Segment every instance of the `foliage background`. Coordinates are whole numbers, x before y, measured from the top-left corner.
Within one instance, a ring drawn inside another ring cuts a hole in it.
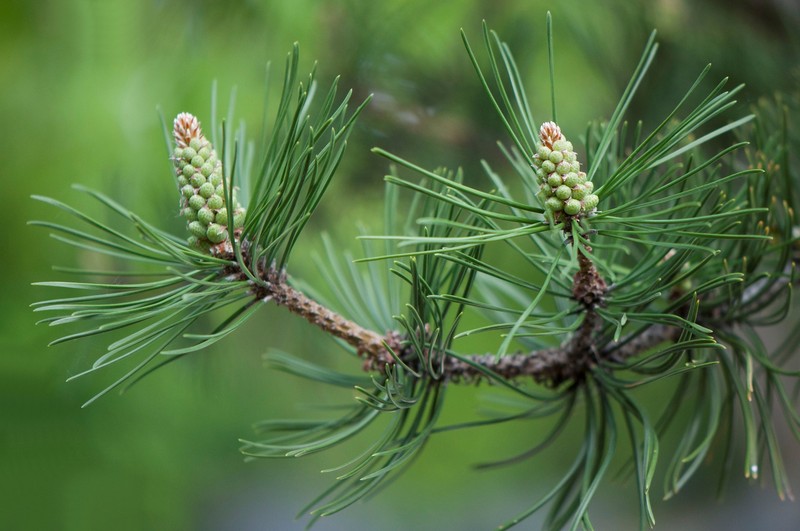
[[[63,381],[93,360],[90,343],[45,348],[55,332],[35,325],[29,304],[45,295],[30,282],[55,278],[49,265],[98,266],[96,257],[81,255],[47,238],[45,231],[25,227],[26,220],[60,215],[28,199],[32,192],[74,201],[80,196],[68,187],[77,182],[102,190],[150,220],[179,232],[183,230],[155,106],[160,105],[166,116],[189,110],[208,120],[211,83],[217,78],[223,100],[238,85],[237,110],[254,133],[260,130],[265,62],[271,59],[279,71],[292,42],[298,40],[306,67],[317,58],[323,82],[341,73],[343,87],[353,87],[357,97],[376,96],[361,118],[338,176],[294,256],[290,272],[313,283],[316,273],[308,257],[322,246],[318,234],[327,230],[342,247],[350,246],[359,221],[377,227],[386,161],[368,153],[375,144],[425,165],[464,165],[468,180],[480,185],[479,159],[499,159],[494,143],[503,134],[474,77],[457,31],[462,26],[477,43],[483,17],[509,42],[526,78],[537,119],[548,115],[544,14],[550,8],[554,17],[561,128],[580,133],[586,121],[610,114],[651,28],[658,28],[662,47],[632,112],[652,124],[710,60],[716,75],[747,83],[742,105],[797,84],[799,8],[792,0],[757,1],[615,0],[604,2],[506,0],[422,1],[194,1],[6,0],[0,3],[0,134],[5,246],[0,312],[0,529],[300,529],[293,513],[328,483],[317,471],[345,459],[344,452],[291,461],[244,463],[237,451],[237,437],[251,435],[250,422],[264,418],[305,413],[301,403],[316,401],[321,390],[262,368],[261,355],[268,344],[334,363],[344,359],[330,341],[281,309],[269,307],[242,332],[210,351],[159,371],[122,398],[112,394],[84,410],[78,406],[104,385],[94,376],[68,384]],[[536,427],[513,427],[440,435],[408,474],[373,501],[321,522],[317,529],[488,529],[527,504],[559,475],[559,455],[508,469],[476,473],[469,464],[514,453]],[[714,502],[712,484],[696,479],[677,499],[656,505],[656,518],[663,529],[798,529],[800,506],[779,502],[771,490],[753,487],[737,476],[723,504]],[[620,481],[603,490],[592,513],[600,530],[632,526],[631,485]],[[481,390],[462,389],[447,414],[460,419],[478,407]],[[800,484],[800,449],[787,443],[785,457],[796,487]],[[656,402],[664,387],[651,390]]]

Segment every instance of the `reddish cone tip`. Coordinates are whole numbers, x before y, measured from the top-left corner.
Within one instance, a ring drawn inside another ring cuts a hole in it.
[[[195,116],[189,113],[181,113],[175,118],[173,132],[176,143],[179,148],[187,148],[192,139],[197,138],[199,139],[202,135],[199,122]]]
[[[553,149],[553,143],[564,138],[558,125],[553,122],[544,122],[541,126],[539,136],[543,145],[550,149]]]

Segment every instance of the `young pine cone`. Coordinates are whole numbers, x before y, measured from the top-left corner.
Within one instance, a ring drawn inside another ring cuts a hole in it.
[[[573,216],[586,215],[595,209],[599,201],[598,196],[592,193],[594,188],[593,183],[586,180],[586,174],[582,172],[571,142],[566,140],[558,126],[553,122],[545,122],[540,129],[539,141],[536,145],[536,152],[533,156],[533,166],[540,184],[540,191],[538,196],[548,211],[557,217],[563,215]]]
[[[188,240],[191,246],[217,254],[222,254],[232,251],[228,233],[228,224],[232,222],[237,238],[244,224],[246,210],[238,203],[234,190],[233,200],[235,207],[231,216],[225,202],[226,197],[222,176],[222,164],[211,144],[204,136],[196,117],[188,113],[181,113],[174,120],[174,137],[176,144],[172,160],[175,167],[181,194],[181,214],[187,221],[189,231],[192,235]]]

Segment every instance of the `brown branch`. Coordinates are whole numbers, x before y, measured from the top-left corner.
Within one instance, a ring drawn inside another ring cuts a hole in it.
[[[581,325],[569,341],[561,346],[498,357],[494,354],[471,355],[461,359],[446,355],[443,364],[443,376],[448,380],[472,382],[486,378],[486,369],[506,379],[531,378],[536,382],[551,386],[557,386],[563,382],[578,380],[603,357],[619,362],[639,354],[664,342],[676,340],[680,332],[677,328],[655,325],[636,336],[611,345],[602,353],[597,351],[594,342],[594,334],[599,327],[600,319],[595,311],[587,311]],[[409,363],[414,361],[413,353],[403,344],[401,335],[396,331],[389,331],[383,335],[364,328],[314,301],[298,290],[288,285],[284,276],[272,271],[268,276],[269,285],[258,287],[255,294],[264,301],[271,300],[352,346],[364,360],[364,370],[382,370],[386,364],[394,363],[394,359],[384,345],[389,345],[400,358]]]
[[[603,305],[608,287],[590,257],[591,248],[586,244],[578,253],[579,268],[573,279],[573,297],[583,308],[583,319],[577,329],[567,341],[559,346],[499,357],[494,354],[476,354],[458,357],[447,355],[439,359],[442,379],[460,382],[477,382],[487,378],[489,372],[505,379],[530,378],[538,383],[553,387],[569,381],[579,381],[595,366],[604,361],[621,363],[661,344],[678,341],[681,331],[679,327],[656,324],[637,331],[616,342],[606,343],[601,352],[597,347],[597,335],[603,323],[596,309]],[[364,360],[363,370],[382,372],[398,358],[413,369],[423,371],[422,365],[427,364],[435,353],[425,352],[421,361],[407,340],[399,331],[389,330],[382,334],[365,328],[321,305],[287,283],[286,274],[262,264],[259,268],[259,277],[266,282],[254,286],[253,290],[257,298],[267,301],[271,300],[353,347]],[[768,290],[762,290],[766,278],[746,288],[740,304],[745,305],[772,297],[790,281],[782,277]],[[713,313],[703,316],[713,322],[724,311],[716,307]],[[238,274],[243,281],[247,279],[235,265],[226,270],[226,274]],[[567,245],[574,245],[567,229]],[[247,242],[243,242],[242,253],[247,254]],[[235,257],[227,255],[233,263]],[[788,265],[785,273],[791,272]]]
[[[602,321],[596,310],[596,306],[603,305],[608,286],[588,256],[592,249],[587,245],[585,249],[586,253],[578,252],[579,269],[573,280],[573,297],[584,307],[584,317],[578,329],[566,343],[560,346],[527,353],[519,353],[509,356],[498,357],[492,354],[466,357],[467,362],[449,356],[446,361],[445,373],[453,380],[473,380],[483,375],[476,366],[488,369],[507,379],[526,376],[538,382],[555,387],[564,382],[581,379],[586,372],[599,358],[594,339]]]
[[[555,387],[563,382],[579,380],[603,356],[618,362],[639,354],[664,342],[676,340],[680,332],[677,328],[655,325],[635,337],[613,344],[602,353],[596,350],[593,340],[595,331],[599,328],[600,318],[595,311],[587,311],[580,327],[568,342],[561,346],[498,357],[494,354],[470,355],[461,359],[446,355],[443,364],[443,376],[452,381],[474,382],[486,378],[486,369],[505,379],[530,378],[539,383]],[[256,290],[257,296],[263,300],[271,300],[352,346],[364,360],[364,370],[382,370],[386,364],[394,363],[394,359],[384,345],[389,345],[397,355],[409,363],[413,362],[413,353],[403,344],[401,335],[396,331],[390,331],[383,335],[364,328],[314,301],[298,290],[288,285],[285,276],[272,271],[267,276],[269,284]]]
[[[446,355],[442,363],[442,376],[447,380],[473,382],[486,378],[486,370],[503,378],[511,379],[528,377],[539,383],[555,387],[567,381],[581,380],[588,370],[603,358],[619,362],[643,352],[661,343],[676,340],[680,332],[677,328],[655,325],[638,334],[609,345],[602,353],[595,346],[596,333],[600,328],[602,320],[595,309],[602,304],[608,287],[587,254],[581,252],[578,257],[579,269],[574,277],[573,296],[584,308],[584,318],[575,333],[562,346],[498,357],[494,354],[472,355],[461,358]],[[305,319],[319,328],[351,345],[364,360],[364,370],[380,371],[395,361],[387,346],[406,363],[413,366],[418,362],[415,354],[397,331],[389,331],[383,334],[364,328],[318,303],[288,284],[286,274],[271,268],[263,268],[259,275],[266,283],[254,287],[255,296],[264,301],[272,301]],[[587,253],[592,250],[587,246]]]
[[[498,357],[494,354],[476,354],[458,357],[446,356],[441,360],[442,378],[457,382],[477,382],[487,378],[487,372],[506,379],[530,378],[538,383],[553,387],[569,381],[580,381],[592,367],[604,360],[620,363],[664,343],[677,341],[681,332],[680,328],[657,324],[638,331],[614,343],[609,344],[601,351],[597,351],[597,334],[603,321],[595,309],[605,303],[606,283],[589,257],[591,249],[587,244],[578,254],[579,268],[573,279],[573,298],[583,306],[583,321],[570,339],[560,346]],[[418,357],[400,332],[391,330],[383,334],[365,328],[328,309],[288,284],[286,274],[271,268],[261,267],[258,274],[265,283],[253,286],[255,296],[265,301],[270,300],[296,314],[328,333],[352,346],[364,360],[364,370],[381,372],[398,357],[412,368],[422,370]],[[787,285],[788,279],[782,278],[766,293],[756,285],[750,287],[743,298],[744,303],[770,296]],[[237,274],[235,266],[227,270],[227,274]],[[243,252],[247,252],[245,241]]]
[[[467,356],[463,360],[452,357],[446,357],[444,372],[454,381],[474,381],[485,376],[478,366],[489,370],[506,379],[528,377],[539,383],[554,387],[564,382],[580,380],[591,366],[598,362],[604,353],[597,352],[593,344],[579,344],[572,340],[564,346],[500,357],[493,354]],[[610,346],[608,358],[618,362],[640,354],[662,343],[677,340],[681,330],[663,325],[654,325],[636,336]]]
[[[355,348],[360,356],[365,357],[365,370],[372,370],[379,364],[392,363],[393,359],[385,347],[384,342],[397,352],[401,350],[400,337],[396,332],[391,331],[383,335],[364,328],[316,302],[287,283],[286,275],[271,268],[262,273],[262,277],[268,283],[264,286],[257,286],[254,291],[257,297],[266,302],[270,300],[307,320],[324,331],[344,341]]]
[[[551,386],[581,379],[586,372],[604,356],[615,361],[622,361],[664,342],[676,340],[681,330],[661,325],[654,325],[633,338],[621,341],[618,348],[607,349],[608,354],[597,352],[594,335],[600,325],[600,317],[592,308],[601,302],[606,289],[605,284],[590,260],[584,258],[580,262],[581,267],[577,274],[573,294],[583,293],[578,302],[591,305],[586,311],[581,325],[569,341],[560,346],[529,352],[520,352],[507,356],[498,357],[494,354],[472,355],[460,359],[447,355],[443,362],[443,377],[452,381],[474,382],[485,378],[487,370],[505,379],[530,378],[539,383]],[[386,344],[403,360],[411,364],[416,360],[410,348],[403,343],[401,334],[395,330],[382,334],[362,327],[320,304],[287,283],[286,275],[269,268],[261,275],[267,284],[253,289],[257,297],[266,301],[270,300],[307,320],[312,324],[352,346],[364,360],[364,369],[381,371],[388,364],[394,363],[394,358],[386,348]]]

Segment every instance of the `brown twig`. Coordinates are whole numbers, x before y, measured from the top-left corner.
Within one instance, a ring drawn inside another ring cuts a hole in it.
[[[441,364],[441,379],[458,382],[476,382],[486,379],[490,373],[505,379],[530,378],[540,384],[555,387],[567,382],[579,381],[595,366],[603,361],[621,363],[661,344],[677,341],[682,330],[678,327],[656,324],[635,332],[615,342],[605,343],[602,351],[597,348],[598,333],[602,325],[602,319],[596,308],[603,306],[608,288],[605,281],[591,260],[591,247],[585,242],[578,253],[578,270],[574,276],[572,296],[582,307],[583,319],[575,332],[562,345],[528,352],[521,352],[499,357],[494,354],[476,354],[456,357],[449,355],[437,358]],[[262,264],[257,274],[264,282],[252,285],[255,296],[263,301],[272,301],[305,319],[319,328],[351,345],[364,360],[363,370],[382,372],[398,358],[413,369],[425,372],[424,366],[435,353],[425,352],[421,361],[409,343],[399,331],[391,330],[381,333],[367,329],[318,303],[290,285],[284,272]],[[744,304],[771,296],[753,285],[747,290],[742,298]],[[232,266],[224,272],[246,278],[236,266]],[[771,293],[784,287],[788,280],[781,278],[775,285]],[[242,253],[247,254],[247,242],[242,243]],[[569,236],[566,245],[575,245]],[[714,314],[705,317],[714,319]]]
[[[385,344],[397,352],[401,349],[399,334],[392,331],[382,334],[366,329],[318,303],[288,284],[285,273],[269,268],[261,273],[266,285],[257,286],[254,290],[257,297],[265,301],[272,301],[307,320],[324,331],[344,341],[355,348],[359,355],[365,358],[365,370],[373,370],[380,364],[390,363],[394,360],[387,350]]]
[[[471,355],[460,358],[446,356],[442,365],[443,376],[450,381],[474,382],[485,378],[487,370],[505,379],[529,378],[549,386],[557,386],[567,381],[580,380],[589,368],[605,357],[618,362],[641,353],[662,343],[676,340],[680,331],[675,328],[659,325],[652,326],[640,334],[611,345],[602,352],[598,352],[594,343],[594,335],[599,327],[600,317],[588,307],[581,325],[569,341],[561,346],[498,357],[494,354]],[[394,357],[388,352],[386,345],[409,364],[413,363],[413,353],[403,344],[401,335],[395,330],[382,334],[366,329],[318,303],[288,284],[285,276],[271,269],[262,275],[268,284],[255,289],[256,296],[265,301],[273,301],[354,347],[364,361],[364,370],[382,370],[385,365],[394,363]],[[593,282],[594,288],[589,290],[597,295],[605,286],[591,262],[586,259],[578,273],[584,280],[576,283],[575,292],[586,288],[585,282]]]
[[[551,386],[557,386],[564,382],[579,380],[604,355],[619,361],[677,337],[677,330],[656,325],[638,336],[624,340],[618,348],[606,349],[613,354],[599,353],[595,346],[596,334],[601,325],[601,319],[595,309],[602,304],[608,287],[589,256],[591,248],[586,246],[578,255],[579,271],[574,275],[573,298],[584,307],[583,321],[571,338],[561,346],[499,357],[493,354],[472,355],[461,358],[446,356],[442,363],[442,377],[454,381],[476,381],[486,378],[486,370],[506,379],[529,377],[537,382]],[[414,365],[417,360],[410,347],[404,343],[400,332],[390,331],[383,334],[366,329],[318,303],[288,284],[285,274],[272,268],[263,268],[259,273],[265,284],[254,287],[255,295],[262,300],[275,302],[350,345],[364,358],[364,369],[381,371],[396,360],[387,347],[407,363]]]
[[[444,372],[453,380],[475,381],[485,376],[479,368],[487,369],[506,379],[528,377],[539,383],[554,387],[568,381],[576,381],[581,379],[592,365],[605,356],[618,362],[640,354],[662,343],[676,340],[680,333],[680,329],[659,325],[655,325],[636,336],[612,345],[603,352],[597,352],[592,344],[581,344],[573,339],[563,346],[500,357],[493,354],[467,356],[462,360],[451,356],[446,358]]]

